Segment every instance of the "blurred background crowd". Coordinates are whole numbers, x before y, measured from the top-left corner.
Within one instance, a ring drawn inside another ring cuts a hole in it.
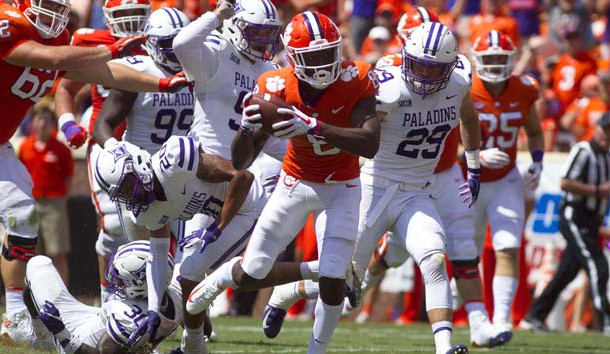
[[[543,122],[546,151],[566,152],[577,142],[590,139],[596,123],[602,113],[610,109],[610,24],[607,20],[610,15],[610,0],[429,0],[413,1],[391,0],[272,0],[285,24],[294,14],[307,10],[318,10],[331,18],[339,25],[343,38],[344,58],[364,60],[372,64],[385,54],[400,52],[401,44],[396,32],[401,15],[414,6],[422,6],[438,14],[441,22],[450,27],[457,36],[462,54],[468,55],[473,39],[493,29],[501,31],[508,35],[518,49],[514,73],[527,73],[540,82],[541,97],[536,107]],[[55,228],[67,226],[66,195],[76,198],[68,209],[86,213],[81,207],[90,203],[84,154],[76,151],[74,163],[67,151],[56,145],[52,131],[57,118],[52,110],[42,109],[39,104],[24,122],[19,132],[23,142],[19,154],[34,177],[35,197],[40,200],[40,208],[50,207],[47,199],[58,199],[50,205],[52,222],[46,228],[41,223],[41,233],[69,235]],[[389,281],[381,285],[381,294],[371,291],[362,310],[351,315],[356,321],[379,320],[403,324],[421,320],[424,310],[421,279],[412,262],[388,274]],[[97,277],[95,270],[79,269],[68,271],[68,263],[74,263],[79,255],[66,256],[72,247],[80,250],[87,244],[92,245],[96,239],[95,219],[89,214],[69,223],[73,239],[54,240],[43,238],[47,254],[53,257],[65,281],[77,283],[71,289],[78,291],[86,287],[81,278],[86,273],[90,279]],[[582,332],[593,320],[586,282],[586,276],[582,275],[566,303],[569,311],[560,311],[558,327]],[[80,28],[105,28],[103,0],[72,0],[71,20],[68,27],[72,33]],[[260,313],[260,304],[266,303],[268,294],[263,290],[257,300],[256,293],[229,294],[229,302],[215,306],[216,314],[247,315]],[[311,260],[317,256],[314,232],[310,222],[283,256],[287,260]],[[193,19],[216,6],[214,0],[151,0],[152,10],[162,7],[177,7]],[[528,278],[531,257],[522,257],[522,279],[513,315],[516,324],[526,311],[535,287]],[[538,255],[537,262],[542,279],[552,273],[552,265],[558,249]],[[290,310],[288,318],[310,318],[312,306],[301,301]],[[75,100],[82,113],[91,105],[89,85],[81,89]],[[493,269],[493,260],[486,259],[483,255],[483,269]],[[36,173],[49,175],[37,180],[54,182],[43,186],[37,183]],[[275,59],[279,64],[286,65],[284,55],[280,53]],[[465,318],[457,312],[456,323],[466,323]],[[52,98],[43,100],[42,106],[52,105]],[[55,149],[51,157],[43,149]],[[521,145],[525,151],[527,146],[523,135]],[[610,234],[604,227],[602,237]],[[90,243],[81,239],[91,237]]]

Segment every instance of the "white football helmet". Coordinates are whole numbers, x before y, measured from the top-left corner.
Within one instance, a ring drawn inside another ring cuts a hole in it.
[[[514,45],[509,37],[503,33],[494,30],[478,37],[475,41],[472,49],[472,53],[475,59],[476,65],[476,72],[480,79],[487,82],[494,83],[502,82],[506,80],[511,76],[514,66],[514,61],[516,50]]]
[[[231,18],[224,21],[223,26],[222,33],[235,47],[240,53],[253,61],[259,59],[265,61],[271,60],[275,55],[279,47],[281,30],[282,28],[278,18],[277,10],[270,0],[237,0],[235,6],[235,13]]]
[[[127,210],[132,211],[136,216],[142,211],[146,211],[151,203],[155,200],[154,179],[152,168],[150,164],[150,154],[144,150],[132,144],[125,142],[121,142],[111,147],[104,149],[98,156],[96,163],[94,176],[102,189],[108,194],[111,201],[125,204]]]
[[[107,25],[111,33],[115,37],[126,37],[144,34],[144,26],[151,10],[151,6],[148,0],[106,0],[104,4],[103,10]]]
[[[174,72],[178,72],[183,69],[172,48],[173,40],[180,30],[188,25],[190,21],[184,13],[174,8],[162,8],[153,12],[148,19],[145,26],[145,32],[147,36],[147,40],[145,44],[146,51],[157,64],[167,68]]]
[[[123,298],[130,299],[143,299],[147,298],[147,284],[146,269],[147,259],[150,252],[150,246],[149,241],[145,240],[131,242],[125,245],[120,246],[111,258],[105,275],[110,291],[115,294]],[[171,279],[175,263],[173,257],[168,252],[168,268],[167,277],[165,280],[165,287],[169,286]]]
[[[452,73],[457,63],[457,58],[458,50],[456,38],[448,28],[442,24],[437,22],[427,22],[416,28],[411,34],[402,50],[403,61],[402,65],[402,69],[405,81],[411,88],[414,93],[424,96],[432,94],[441,90],[447,86]]]
[[[15,4],[25,15],[29,22],[33,24],[43,38],[53,38],[57,37],[61,34],[68,24],[71,7],[69,0],[28,0],[20,1],[16,0]]]

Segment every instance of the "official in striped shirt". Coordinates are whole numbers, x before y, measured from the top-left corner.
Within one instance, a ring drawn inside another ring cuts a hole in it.
[[[607,209],[610,192],[610,112],[604,112],[595,127],[592,140],[578,143],[573,147],[565,164],[560,187],[564,193],[560,208],[560,232],[566,240],[566,247],[556,273],[551,281],[531,307],[522,323],[523,327],[535,329],[545,329],[543,322],[553,307],[562,290],[574,279],[582,267],[587,271],[593,302],[605,334],[610,334],[610,310],[607,297],[607,284],[609,275],[608,264],[598,240],[599,232],[603,217]]]

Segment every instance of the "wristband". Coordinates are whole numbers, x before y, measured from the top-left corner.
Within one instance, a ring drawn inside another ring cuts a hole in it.
[[[467,167],[470,169],[480,169],[480,165],[479,154],[480,150],[478,149],[474,149],[470,150],[465,150],[465,155]]]
[[[115,139],[117,138],[112,137],[108,139],[107,139],[105,143],[104,144],[104,149],[109,148],[118,144],[119,142]]]
[[[58,124],[61,130],[65,124],[69,122],[74,122],[76,125],[75,118],[75,117],[73,113],[68,112],[61,115],[58,120]]]
[[[542,162],[544,153],[542,150],[536,150],[532,152],[531,151],[531,155],[533,162]]]

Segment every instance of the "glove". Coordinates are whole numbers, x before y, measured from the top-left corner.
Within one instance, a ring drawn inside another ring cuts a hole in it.
[[[130,336],[128,340],[128,346],[132,346],[140,340],[144,334],[148,333],[150,335],[149,340],[152,344],[156,342],[156,333],[160,325],[161,321],[160,317],[155,311],[149,310],[146,319],[140,323],[134,332]]]
[[[180,72],[172,76],[165,78],[159,78],[159,92],[169,92],[173,93],[178,91],[187,86],[188,86],[190,91],[192,92],[194,86],[192,82],[189,82],[185,76],[184,72]]]
[[[113,59],[119,58],[133,54],[132,50],[141,45],[145,43],[146,39],[145,35],[139,36],[131,36],[122,38],[111,44],[105,46],[111,53],[112,60]]]
[[[54,335],[56,335],[65,330],[65,325],[61,319],[59,310],[57,308],[54,304],[46,300],[42,309],[39,314],[39,318],[43,323],[48,330]]]
[[[523,180],[525,187],[531,190],[535,190],[538,187],[540,180],[542,168],[542,162],[533,162],[528,168],[526,172],[525,172],[523,176]]]
[[[201,240],[201,244],[199,249],[199,253],[203,253],[206,247],[210,244],[214,242],[218,239],[222,232],[215,223],[214,223],[204,230],[200,229],[195,231],[190,235],[186,237],[177,244],[182,252],[186,246],[187,249],[191,245],[196,241]]]
[[[64,123],[61,127],[62,132],[63,132],[70,147],[76,149],[82,146],[86,142],[88,135],[85,129],[72,120],[71,120]]]
[[[499,169],[504,167],[508,165],[511,161],[509,155],[505,152],[497,148],[493,148],[480,151],[479,159],[481,165],[487,168],[494,169]]]
[[[293,116],[290,119],[273,124],[272,127],[274,130],[274,136],[283,140],[292,138],[296,136],[306,134],[319,135],[322,127],[322,122],[314,118],[308,116],[293,106],[293,109],[283,108],[278,108],[277,113]]]
[[[249,105],[248,102],[252,95],[252,92],[249,92],[243,99],[243,108],[240,128],[245,131],[251,131],[255,128],[262,128],[262,116],[259,110],[261,105],[255,104]]]
[[[463,184],[459,188],[460,196],[464,204],[468,206],[468,208],[472,207],[477,200],[480,188],[480,169],[468,168],[467,175],[467,182]]]

